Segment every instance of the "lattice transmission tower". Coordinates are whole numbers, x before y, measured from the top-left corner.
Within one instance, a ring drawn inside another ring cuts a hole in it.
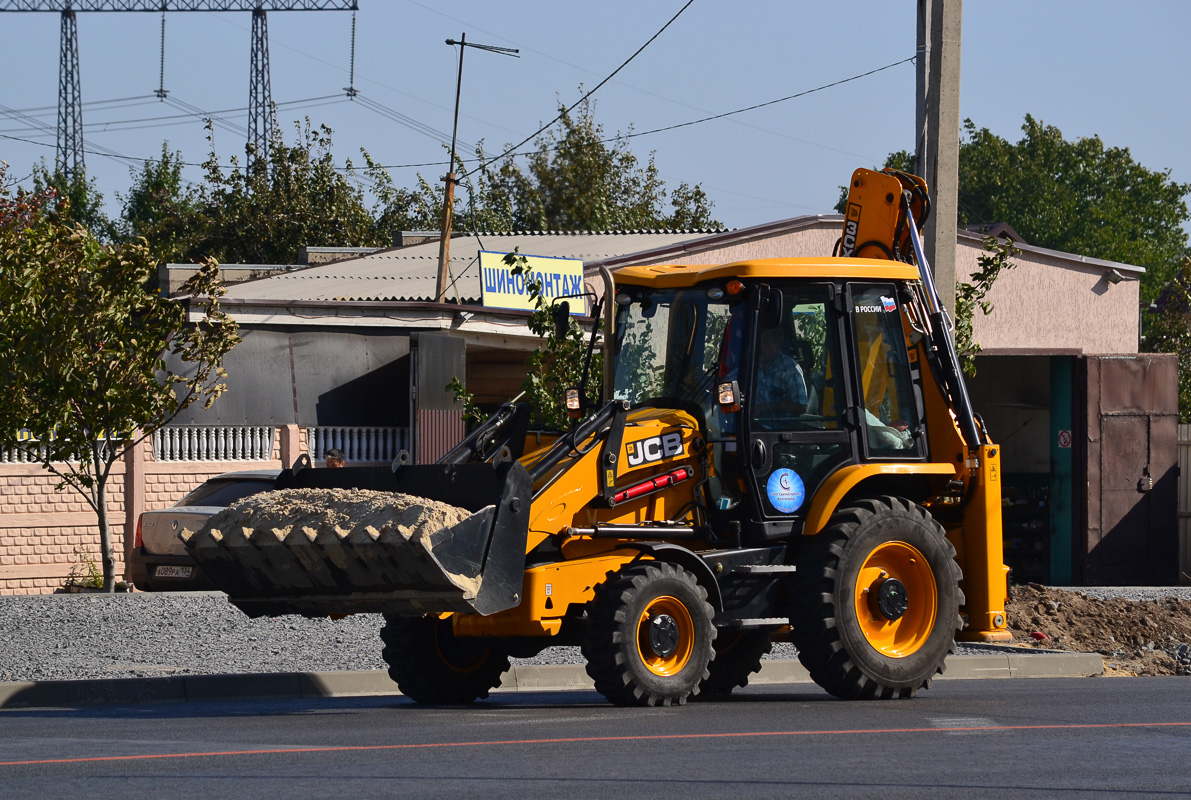
[[[76,12],[201,12],[252,11],[252,38],[250,66],[249,118],[247,140],[254,157],[267,157],[269,137],[273,126],[268,49],[266,11],[357,11],[359,0],[0,0],[0,12],[56,12],[61,14],[61,43],[56,168],[69,178],[82,174],[85,170],[80,77]],[[163,84],[158,90],[159,98],[166,94]]]

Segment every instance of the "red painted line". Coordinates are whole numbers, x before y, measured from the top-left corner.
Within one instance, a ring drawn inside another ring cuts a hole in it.
[[[1191,722],[1141,722],[1137,723],[1070,724],[1037,725],[866,729],[680,734],[633,735],[598,737],[576,737],[506,740],[347,746],[329,746],[294,748],[105,756],[0,762],[0,766],[11,766],[145,760],[280,754],[405,750],[439,748],[465,748],[496,746],[578,743],[660,741],[669,740],[722,739],[760,737],[787,737],[884,734],[1061,730],[1135,728],[1191,727]]]

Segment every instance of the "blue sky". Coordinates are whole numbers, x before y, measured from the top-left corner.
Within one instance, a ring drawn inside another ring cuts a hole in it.
[[[558,99],[569,103],[607,76],[670,19],[686,0],[584,3],[569,0],[359,0],[355,86],[365,97],[414,121],[405,126],[342,96],[348,81],[351,12],[276,12],[269,15],[272,95],[282,105],[278,116],[292,141],[293,122],[306,116],[333,129],[337,161],[359,160],[360,147],[391,170],[398,185],[413,185],[418,172],[435,181],[443,166],[404,167],[447,160],[441,138],[424,129],[450,134],[458,52],[443,41],[466,32],[469,41],[522,49],[518,60],[469,49],[465,58],[459,139],[468,145],[482,139],[489,154],[522,139],[555,116]],[[1191,183],[1191,148],[1186,144],[1191,112],[1190,3],[968,0],[964,8],[961,114],[1015,142],[1026,112],[1059,127],[1067,138],[1098,135],[1109,145],[1129,147],[1137,161],[1152,169],[1169,169],[1174,180]],[[696,0],[658,39],[595,95],[597,119],[608,132],[647,131],[785,97],[907,59],[915,49],[915,4],[910,0],[854,0],[846,5],[798,0]],[[652,152],[667,184],[700,183],[714,202],[715,216],[731,228],[830,210],[853,168],[878,164],[889,151],[913,146],[914,67],[905,62],[863,79],[733,117],[634,138],[629,147],[642,159]],[[186,176],[197,181],[208,150],[201,123],[152,96],[159,83],[160,14],[151,13],[79,13],[78,24],[87,148],[103,148],[135,159],[157,156],[165,139],[192,164]],[[216,129],[216,147],[222,161],[244,152],[251,22],[249,13],[172,13],[167,16],[164,82],[172,100],[220,114],[233,127]],[[0,87],[0,105],[27,115],[19,120],[0,112],[0,160],[10,162],[9,180],[27,177],[37,158],[54,158],[60,23],[56,13],[2,13],[0,21],[9,76]],[[87,152],[87,167],[114,214],[130,182],[129,161]]]

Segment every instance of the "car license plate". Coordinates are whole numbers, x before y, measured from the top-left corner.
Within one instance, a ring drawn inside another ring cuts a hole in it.
[[[156,568],[154,575],[159,578],[177,578],[188,579],[192,577],[193,573],[193,567],[189,566],[171,566],[161,565]]]

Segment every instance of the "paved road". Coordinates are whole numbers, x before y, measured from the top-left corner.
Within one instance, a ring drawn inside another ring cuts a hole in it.
[[[103,707],[83,710],[0,710],[0,795],[9,800],[71,796],[232,798],[509,797],[846,797],[900,798],[949,797],[1191,797],[1191,682],[1185,678],[946,681],[912,702],[844,703],[809,685],[751,688],[726,701],[668,709],[622,709],[607,705],[593,692],[508,693],[471,708],[426,708],[398,698],[223,702]]]

